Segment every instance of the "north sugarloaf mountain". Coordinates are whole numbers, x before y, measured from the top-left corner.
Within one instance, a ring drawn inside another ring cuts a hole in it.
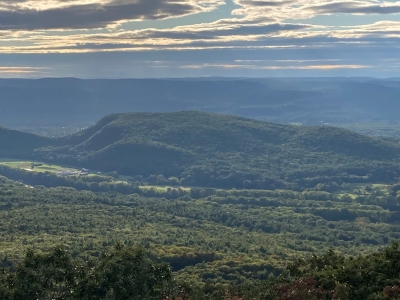
[[[347,130],[325,126],[311,127],[280,125],[233,116],[191,111],[169,113],[130,113],[109,115],[100,120],[96,125],[72,135],[55,140],[49,140],[31,135],[26,139],[22,133],[14,132],[14,140],[22,139],[31,144],[32,153],[30,158],[60,164],[85,167],[108,172],[113,171],[129,176],[142,176],[161,175],[165,178],[176,177],[182,185],[211,187],[260,188],[270,189],[279,188],[298,189],[314,187],[319,183],[333,185],[345,182],[392,181],[400,175],[400,143],[396,141],[360,135]]]

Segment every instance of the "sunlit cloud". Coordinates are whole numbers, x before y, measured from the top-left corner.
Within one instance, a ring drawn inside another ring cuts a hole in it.
[[[0,72],[4,72],[4,73],[8,72],[15,73],[28,73],[42,71],[47,69],[47,68],[29,67],[8,67],[0,66]]]
[[[46,73],[47,75],[49,70],[48,68],[36,67],[30,67],[10,66],[0,66],[0,77],[21,77],[21,76],[25,77],[29,77],[46,76]]]
[[[0,58],[4,57],[3,62],[8,63],[5,55],[29,55],[38,54],[61,58],[69,54],[86,54],[90,57],[99,53],[113,54],[117,56],[121,53],[144,54],[146,58],[162,56],[175,52],[192,57],[183,64],[171,62],[159,64],[141,64],[143,69],[203,70],[216,69],[237,71],[250,70],[298,70],[317,71],[354,70],[365,71],[375,68],[394,70],[400,61],[394,53],[390,64],[385,63],[386,56],[400,50],[400,19],[395,18],[400,15],[400,1],[376,0],[357,0],[353,1],[331,0],[145,0],[0,0]],[[211,55],[200,61],[192,53],[202,51],[201,56],[207,55],[204,50],[211,52],[224,51],[240,51],[248,56],[234,58],[228,62],[220,62]],[[54,69],[30,69],[29,64],[25,67],[0,67],[0,74],[54,74]],[[253,58],[255,51],[264,51],[274,55],[273,63]],[[361,23],[353,22],[351,26],[340,23],[340,18],[351,18],[357,15]],[[341,16],[336,23],[328,25],[324,20],[333,16]],[[374,53],[373,60],[368,59],[370,53]]]
[[[168,29],[150,29],[101,33],[87,33],[63,35],[27,34],[18,36],[12,35],[0,39],[0,53],[73,53],[113,51],[143,51],[195,49],[236,48],[291,48],[336,47],[337,43],[346,44],[371,45],[378,37],[383,44],[388,39],[397,38],[400,34],[400,22],[377,22],[377,23],[359,26],[336,28],[331,28],[301,24],[269,23],[254,25],[241,25],[233,24],[214,26],[185,26]]]
[[[211,68],[234,69],[241,69],[264,70],[324,70],[345,69],[359,69],[368,68],[371,66],[365,65],[349,65],[333,64],[311,65],[268,65],[246,64],[200,64],[196,65],[190,65],[180,66],[181,68],[196,69]]]
[[[293,1],[289,0],[273,1],[234,0],[236,4],[240,5],[242,7],[233,11],[233,15],[255,16],[266,15],[277,20],[294,19],[305,19],[313,17],[317,15],[323,15],[336,13],[351,14],[396,14],[400,13],[400,2],[366,0],[362,1],[343,1],[321,0],[301,0]]]

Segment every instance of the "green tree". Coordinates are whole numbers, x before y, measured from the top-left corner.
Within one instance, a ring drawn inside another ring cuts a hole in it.
[[[93,266],[82,284],[82,288],[78,299],[116,299],[120,300],[129,299],[163,299],[166,295],[172,282],[172,274],[168,265],[155,263],[147,257],[144,249],[138,248],[125,247],[121,244],[117,244],[111,252],[103,253],[97,265]]]
[[[12,300],[32,299],[51,300],[60,300],[75,299],[74,295],[79,284],[79,279],[83,275],[77,267],[66,249],[62,247],[56,247],[51,253],[45,254],[38,254],[32,250],[28,250],[25,258],[17,268],[14,279],[10,278],[13,282],[12,287]]]

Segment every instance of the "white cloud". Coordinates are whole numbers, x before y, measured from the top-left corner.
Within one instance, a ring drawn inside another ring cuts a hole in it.
[[[249,64],[226,64],[204,63],[206,64],[186,65],[180,67],[186,69],[196,69],[215,68],[230,69],[265,70],[324,70],[347,69],[358,69],[369,68],[369,65],[357,65],[335,64],[323,64],[301,65],[271,65]]]
[[[378,1],[369,0],[359,1],[342,1],[320,0],[299,0],[295,1],[289,0],[272,1],[252,0],[234,0],[234,2],[242,7],[236,10],[232,13],[236,15],[253,16],[260,16],[265,15],[276,20],[295,19],[305,19],[313,17],[317,15],[323,15],[336,13],[353,14],[396,14],[400,13],[400,2]]]
[[[85,33],[65,35],[47,35],[41,31],[35,34],[27,32],[17,34],[13,33],[4,36],[0,41],[0,52],[7,53],[39,53],[119,51],[166,50],[232,48],[269,48],[296,47],[300,48],[323,47],[332,47],[339,43],[353,43],[367,45],[371,43],[371,38],[388,39],[400,36],[400,22],[386,21],[360,26],[351,26],[336,28],[298,24],[275,23],[249,24],[241,25],[235,22],[222,21],[201,25],[182,26],[169,29],[149,29],[129,31],[113,31],[106,33]]]
[[[246,69],[259,70],[358,70],[368,69],[369,63],[366,53],[364,59],[359,61],[356,52],[374,53],[376,57],[385,58],[386,53],[400,48],[400,21],[391,21],[385,20],[386,15],[400,14],[400,1],[362,0],[349,1],[329,0],[156,0],[0,0],[0,53],[15,54],[52,53],[59,54],[72,53],[157,52],[161,54],[171,51],[187,52],[201,50],[236,50],[251,51],[263,50],[278,53],[282,57],[266,64],[251,57],[230,62],[216,62],[211,58],[200,63],[187,62],[177,68],[182,69],[227,69],[242,70]],[[331,14],[362,15],[381,15],[381,21],[355,26],[323,26],[311,25],[310,18],[317,16],[324,18]],[[149,28],[137,30],[129,30],[125,28],[136,28],[132,24],[145,20],[154,20],[143,24],[159,24],[159,20],[193,15],[200,12],[189,25],[179,26],[168,25],[155,27],[164,29]],[[229,1],[233,1],[239,8],[234,8],[230,17],[225,13],[222,19],[214,19],[221,13],[220,8]],[[2,70],[3,74],[19,73],[46,72],[46,70],[34,70],[10,67]],[[172,64],[160,64],[148,64],[148,68],[172,68]],[[212,14],[214,21],[202,22],[201,16],[209,17]],[[322,56],[323,60],[314,59],[315,52]],[[338,56],[346,56],[350,59],[338,61]],[[399,59],[394,59],[392,66],[398,66]],[[132,26],[118,26],[125,22],[130,22]],[[292,53],[288,58],[284,53]]]

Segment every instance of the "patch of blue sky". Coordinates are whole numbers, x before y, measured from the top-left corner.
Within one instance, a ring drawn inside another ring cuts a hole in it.
[[[359,26],[366,25],[374,23],[381,21],[400,21],[400,14],[370,15],[344,14],[332,14],[330,15],[318,15],[308,19],[288,19],[284,22],[293,23],[303,23],[313,25],[317,25],[334,27],[349,26]]]

